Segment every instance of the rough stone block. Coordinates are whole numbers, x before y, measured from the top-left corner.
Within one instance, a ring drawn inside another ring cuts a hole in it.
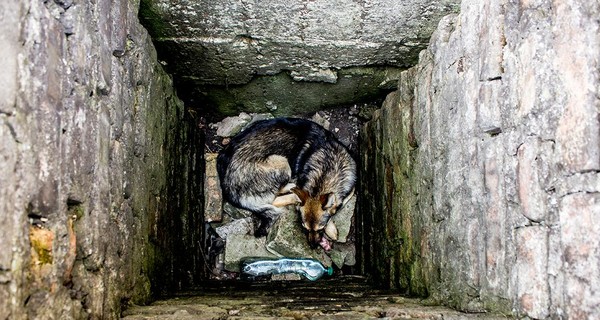
[[[549,315],[549,310],[550,300],[547,283],[548,235],[547,227],[542,226],[529,226],[516,229],[517,258],[515,269],[515,273],[517,277],[517,294],[520,311],[530,317],[538,319],[545,318]]]
[[[221,137],[231,137],[242,131],[243,127],[244,129],[253,118],[248,114],[243,112],[237,116],[233,117],[228,117],[217,123],[210,125],[217,129],[216,134]]]
[[[505,253],[507,241],[504,237],[507,223],[504,192],[502,178],[505,174],[498,156],[498,151],[502,149],[499,143],[487,145],[484,166],[484,174],[485,188],[488,200],[484,216],[485,234],[485,263],[486,275],[482,280],[485,284],[485,293],[491,295],[501,294],[504,289],[503,287],[508,278],[505,267],[507,254]]]
[[[408,65],[413,61],[442,16],[457,10],[459,1],[453,0],[442,3],[434,3],[424,0],[413,0],[400,3],[392,0],[351,3],[340,0],[302,4],[277,1],[268,3],[230,2],[217,4],[209,1],[197,1],[189,4],[188,10],[182,10],[178,5],[166,5],[159,0],[143,2],[142,16],[153,36],[159,37],[157,44],[164,53],[162,59],[167,59],[170,65],[181,58],[182,52],[187,52],[187,57],[202,57],[192,63],[176,65],[178,73],[194,79],[200,84],[238,84],[247,82],[255,75],[272,75],[287,69],[300,80],[335,81],[335,70],[358,65]],[[211,19],[199,19],[197,11]],[[182,38],[189,39],[185,41],[176,40]]]
[[[563,196],[580,192],[595,193],[600,193],[600,172],[587,172],[583,173],[578,173],[570,175],[558,181],[556,190],[558,195],[562,197]]]
[[[354,194],[348,201],[341,210],[340,210],[331,218],[335,224],[337,228],[338,232],[338,237],[337,242],[346,242],[349,234],[353,219],[356,201],[356,195]]]
[[[291,208],[282,213],[278,219],[274,224],[267,238],[266,246],[267,250],[275,255],[283,257],[300,258],[313,258],[318,260],[326,266],[331,266],[331,260],[322,248],[311,249],[308,243],[305,235],[302,230],[296,214]]]
[[[257,238],[252,235],[230,234],[226,242],[225,251],[225,257],[224,266],[226,270],[233,272],[240,272],[239,264],[242,259],[248,257],[277,257],[266,249],[266,238],[264,237]]]
[[[207,153],[204,155],[205,163],[205,168],[204,189],[205,193],[204,216],[205,222],[218,222],[222,220],[222,212],[223,202],[220,184],[216,166],[217,153]]]
[[[253,233],[253,224],[251,216],[246,218],[233,220],[233,221],[223,225],[215,228],[216,233],[222,238],[226,240],[229,236],[233,234],[240,235],[248,235]]]
[[[15,14],[13,15],[3,15],[3,22],[0,28],[0,54],[3,58],[3,65],[0,77],[0,113],[9,114],[13,114],[15,105],[18,85],[17,79],[18,63],[17,57],[19,50],[19,34],[14,30],[15,26],[19,24],[19,16]],[[10,10],[19,10],[18,2],[12,1],[3,1],[0,5],[0,12],[7,12]]]
[[[528,140],[519,147],[517,151],[518,166],[517,169],[517,177],[518,191],[520,203],[523,210],[523,215],[532,221],[539,222],[545,219],[547,210],[546,207],[547,195],[541,184],[540,169],[540,162],[539,155],[540,143],[536,138]]]
[[[564,282],[563,292],[566,296],[566,318],[588,319],[598,316],[598,308],[600,304],[600,294],[598,290],[600,286],[600,236],[600,225],[598,221],[600,217],[600,193],[585,193],[581,192],[565,196],[560,203],[560,220],[561,240],[563,256]]]
[[[479,96],[478,98],[480,102],[477,105],[477,119],[478,125],[481,131],[490,135],[496,135],[502,132],[502,125],[501,108],[500,110],[501,102],[496,99],[496,98],[501,87],[497,81],[488,83],[481,86],[479,90]]]
[[[579,172],[593,170],[600,170],[600,124],[597,120],[598,112],[595,107],[589,107],[594,104],[590,101],[585,109],[582,106],[582,100],[571,101],[571,104],[560,120],[559,126],[557,130],[557,140],[560,154],[562,158],[563,164],[568,171],[573,172]],[[574,90],[583,91],[581,87]]]
[[[242,219],[248,217],[249,217],[253,214],[250,211],[233,206],[233,205],[226,201],[226,202],[223,203],[223,212],[230,216],[231,218],[236,219]]]
[[[589,5],[583,1],[571,0],[552,7],[553,29],[558,31],[554,34],[556,42],[542,44],[548,45],[555,54],[552,67],[556,70],[556,75],[551,79],[558,79],[558,83],[554,84],[560,93],[564,94],[564,100],[558,100],[563,109],[556,130],[556,140],[562,164],[566,170],[572,173],[581,171],[600,170],[600,126],[598,104],[599,86],[597,54],[600,49],[600,40],[596,31],[599,27],[599,21],[594,18],[600,10],[599,4]],[[568,35],[568,37],[558,37],[557,34]],[[576,25],[568,21],[579,21]]]
[[[339,243],[335,243],[332,250],[328,254],[332,261],[336,267],[341,268],[345,265],[352,266],[356,265],[355,248],[354,244]]]

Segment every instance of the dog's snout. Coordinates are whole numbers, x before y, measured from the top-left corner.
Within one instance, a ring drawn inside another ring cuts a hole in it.
[[[319,247],[321,240],[322,236],[322,232],[316,231],[309,231],[308,234],[308,242],[311,248],[314,248],[312,249]]]

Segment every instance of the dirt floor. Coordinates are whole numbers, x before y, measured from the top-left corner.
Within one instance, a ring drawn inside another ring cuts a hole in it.
[[[135,306],[128,309],[123,313],[123,319],[129,320],[156,319],[287,319],[295,320],[302,319],[506,319],[506,317],[482,313],[474,314],[463,313],[447,308],[429,304],[425,301],[404,297],[395,293],[370,287],[364,278],[356,276],[345,276],[332,279],[322,279],[314,282],[302,281],[280,281],[258,282],[230,281],[226,282],[212,281],[194,291],[182,292],[176,296],[157,301],[148,306]]]

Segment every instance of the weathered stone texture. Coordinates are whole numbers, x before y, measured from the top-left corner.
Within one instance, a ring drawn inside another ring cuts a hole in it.
[[[182,76],[197,79],[199,84],[231,85],[248,83],[255,75],[273,75],[285,70],[290,71],[300,81],[312,80],[328,82],[335,81],[335,70],[355,66],[378,65],[405,66],[413,64],[420,50],[424,47],[439,18],[445,14],[456,10],[458,1],[447,0],[440,1],[415,0],[400,2],[389,0],[369,0],[358,2],[341,0],[329,1],[251,1],[229,0],[220,2],[180,0],[175,1],[155,0],[142,0],[143,18],[159,47],[169,53],[163,58],[177,64],[173,70]]]
[[[594,222],[598,215],[600,126],[599,109],[600,105],[598,55],[600,51],[600,3],[575,0],[558,2],[532,1],[478,1],[464,0],[459,15],[443,18],[427,49],[420,54],[420,64],[402,74],[398,91],[391,95],[362,133],[361,191],[359,225],[366,228],[360,242],[362,267],[381,282],[412,293],[429,294],[432,298],[464,310],[490,309],[535,318],[594,318],[599,316],[599,231]]]
[[[137,1],[26,1],[10,0],[0,3],[0,46],[4,66],[0,71],[0,224],[0,319],[25,319],[118,318],[122,305],[148,300],[152,291],[166,290],[168,283],[188,282],[202,270],[187,250],[197,254],[201,228],[195,214],[203,206],[195,199],[201,195],[200,169],[202,157],[189,142],[200,140],[193,124],[188,126],[182,104],[174,94],[171,81],[158,63],[149,37],[137,20]]]
[[[387,76],[398,73],[400,69],[415,64],[419,51],[423,49],[441,16],[457,11],[459,0],[412,0],[406,1],[384,0],[253,1],[235,0],[218,1],[194,0],[141,0],[141,18],[153,37],[161,59],[174,77],[183,98],[195,105],[205,103],[214,108],[201,110],[217,116],[232,115],[241,112],[271,112],[279,116],[306,113],[341,104],[348,104],[365,99],[376,99],[387,93],[397,81],[386,81]]]

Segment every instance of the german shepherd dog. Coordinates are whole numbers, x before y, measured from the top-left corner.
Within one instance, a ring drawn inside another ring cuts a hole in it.
[[[356,179],[356,163],[346,148],[335,138],[333,134],[314,122],[295,118],[277,118],[277,119],[258,121],[232,139],[228,145],[218,154],[217,167],[224,198],[235,206],[251,211],[259,218],[260,223],[255,229],[255,237],[265,236],[273,222],[280,214],[283,207],[294,204],[301,217],[302,225],[308,235],[308,243],[315,249],[319,244],[328,251],[329,245],[323,233],[337,241],[337,229],[329,220],[346,202],[352,196]]]

